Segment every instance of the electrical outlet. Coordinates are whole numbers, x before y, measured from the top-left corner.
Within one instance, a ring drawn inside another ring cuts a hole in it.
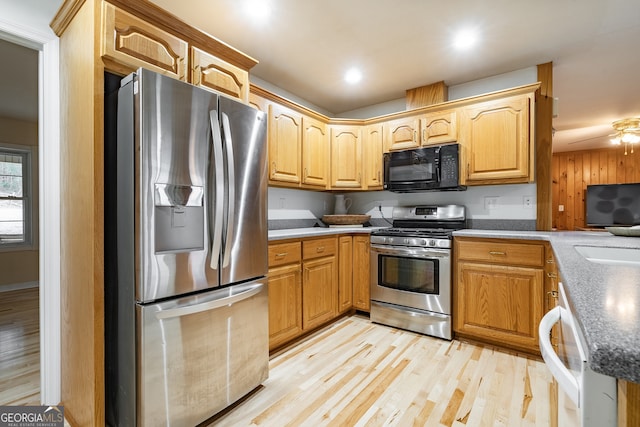
[[[564,212],[565,208],[564,205],[559,205],[558,207],[558,211],[560,212]]]
[[[488,196],[484,198],[484,209],[487,210],[495,209],[497,206],[499,197],[495,196]]]
[[[532,197],[530,196],[523,196],[523,206],[526,208],[532,208]]]

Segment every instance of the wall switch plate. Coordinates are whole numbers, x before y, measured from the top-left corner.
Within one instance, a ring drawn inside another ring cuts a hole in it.
[[[564,205],[559,205],[558,207],[558,211],[560,212],[564,212],[565,208]]]
[[[484,206],[485,210],[495,209],[497,206],[499,197],[497,196],[486,196],[484,199]]]

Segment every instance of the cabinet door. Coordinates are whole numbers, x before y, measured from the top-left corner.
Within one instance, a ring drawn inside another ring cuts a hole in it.
[[[249,96],[249,77],[247,71],[233,65],[197,48],[191,48],[191,81],[194,85],[203,87],[217,91],[245,102],[248,102]]]
[[[269,147],[269,181],[276,183],[284,183],[299,184],[301,181],[301,168],[300,155],[302,135],[302,116],[294,111],[281,105],[271,103],[269,107],[268,143]]]
[[[372,190],[375,189],[382,189],[383,185],[383,124],[375,124],[364,127],[365,131],[363,149],[363,170],[365,178],[364,183],[364,188]]]
[[[270,102],[266,99],[261,96],[251,92],[249,94],[249,102],[248,100],[249,105],[260,111],[261,111],[268,115],[269,111],[269,106]]]
[[[479,339],[485,339],[491,342],[538,352],[538,326],[543,314],[543,302],[544,282],[542,269],[496,265],[467,262],[458,262],[457,273],[457,312],[454,318],[456,332]]]
[[[401,150],[419,147],[420,143],[418,136],[419,128],[419,117],[411,117],[409,118],[405,118],[393,120],[385,124],[385,152],[397,150]]]
[[[497,100],[484,102],[477,105],[466,108],[464,114],[464,142],[467,173],[466,180],[467,185],[499,183],[528,182],[530,178],[530,106],[530,98],[526,96],[518,96]]]
[[[338,310],[340,314],[352,308],[353,282],[353,244],[351,236],[342,236],[339,238],[338,259],[338,272],[339,277],[338,290]]]
[[[314,119],[307,117],[303,117],[302,121],[303,125],[302,146],[302,161],[303,173],[302,180],[303,184],[326,189],[329,183],[329,165],[330,147],[329,134],[327,130],[326,124]]]
[[[362,188],[362,171],[361,128],[357,126],[351,126],[335,125],[331,127],[331,188]]]
[[[334,318],[337,314],[337,300],[338,292],[337,285],[338,281],[336,261],[336,256],[319,258],[303,262],[303,292],[302,297],[303,301],[302,305],[303,309],[303,330],[310,330]]]
[[[128,13],[123,11],[108,3],[102,2],[102,49],[101,54],[106,64],[106,68],[125,74],[135,71],[140,66],[182,80],[186,80],[186,73],[188,49],[188,43]]]
[[[301,334],[302,330],[302,302],[301,267],[299,263],[270,269],[268,275],[269,322],[269,348],[272,349],[292,339]]]
[[[368,312],[370,309],[370,283],[371,279],[370,264],[370,237],[366,235],[353,236],[353,304],[355,308]]]
[[[449,111],[445,111],[427,114],[420,119],[421,127],[421,141],[422,145],[427,145],[447,143],[457,141],[457,113],[454,109]]]

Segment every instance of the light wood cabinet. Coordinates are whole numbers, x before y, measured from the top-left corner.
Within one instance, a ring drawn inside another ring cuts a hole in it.
[[[102,33],[101,54],[105,62],[110,62],[111,68],[124,74],[128,74],[142,67],[182,80],[187,80],[187,64],[188,46],[187,42],[164,31],[108,3],[102,2]]]
[[[417,116],[415,117],[403,118],[390,121],[384,124],[385,132],[384,148],[385,152],[415,148],[420,146],[419,132],[420,130],[420,120]]]
[[[269,104],[268,133],[269,163],[269,182],[278,184],[280,182],[298,184],[301,182],[301,165],[302,115],[291,109],[274,103]]]
[[[338,239],[338,312],[341,313],[345,312],[352,308],[353,304],[353,275],[354,271],[353,258],[353,240],[352,236],[340,236]]]
[[[370,312],[370,280],[371,276],[370,269],[370,235],[356,235],[353,238],[353,306],[359,310]]]
[[[471,185],[528,182],[533,180],[533,145],[530,139],[530,131],[532,127],[531,95],[527,94],[488,101],[475,104],[464,108],[461,127],[463,132],[462,143],[464,150],[461,184]]]
[[[249,92],[249,105],[258,110],[263,112],[268,115],[269,113],[269,108],[270,102],[263,97],[253,92]]]
[[[456,278],[454,286],[454,331],[458,335],[534,353],[539,353],[538,344],[538,326],[544,313],[544,293],[545,289],[544,272],[544,245],[539,242],[527,242],[523,241],[511,242],[492,240],[465,238],[455,238],[454,251],[456,258]]]
[[[194,85],[214,90],[245,102],[249,101],[249,75],[247,71],[226,62],[200,49],[191,47],[191,81]]]
[[[323,324],[337,316],[338,296],[338,272],[336,256],[337,248],[337,240],[335,236],[330,238],[307,240],[303,241],[303,277],[302,308],[303,330],[307,331]]]
[[[365,189],[372,190],[382,189],[383,185],[383,149],[384,145],[383,124],[374,124],[364,127],[363,150],[362,154],[363,162],[364,181],[363,185]]]
[[[301,264],[301,242],[293,242],[292,243],[276,244],[269,245],[269,267],[268,278],[269,312],[269,350],[273,349],[298,336],[302,333],[302,313],[301,309],[302,299]]]
[[[358,189],[362,188],[362,170],[361,127],[353,125],[331,125],[331,187],[337,189]]]
[[[457,111],[453,110],[446,110],[438,112],[429,113],[420,118],[421,142],[422,146],[437,144],[448,143],[457,141],[458,137]]]
[[[302,167],[303,169],[302,182],[305,186],[317,187],[321,189],[326,189],[329,185],[329,170],[330,142],[329,135],[326,124],[318,120],[309,117],[303,116],[302,121],[303,126],[302,143]]]

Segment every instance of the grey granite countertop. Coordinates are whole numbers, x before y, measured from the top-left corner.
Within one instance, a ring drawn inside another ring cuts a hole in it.
[[[309,227],[307,228],[298,228],[275,230],[268,230],[268,240],[272,241],[296,238],[317,237],[317,236],[341,234],[353,234],[360,233],[369,234],[373,231],[384,227]]]
[[[551,243],[563,283],[572,309],[585,339],[588,349],[588,361],[592,370],[607,375],[640,383],[640,267],[595,263],[587,260],[575,250],[574,246],[616,247],[640,249],[640,238],[628,237],[617,237],[605,232],[542,232],[522,231],[476,230],[467,229],[455,232],[453,236],[540,240],[545,240]]]

